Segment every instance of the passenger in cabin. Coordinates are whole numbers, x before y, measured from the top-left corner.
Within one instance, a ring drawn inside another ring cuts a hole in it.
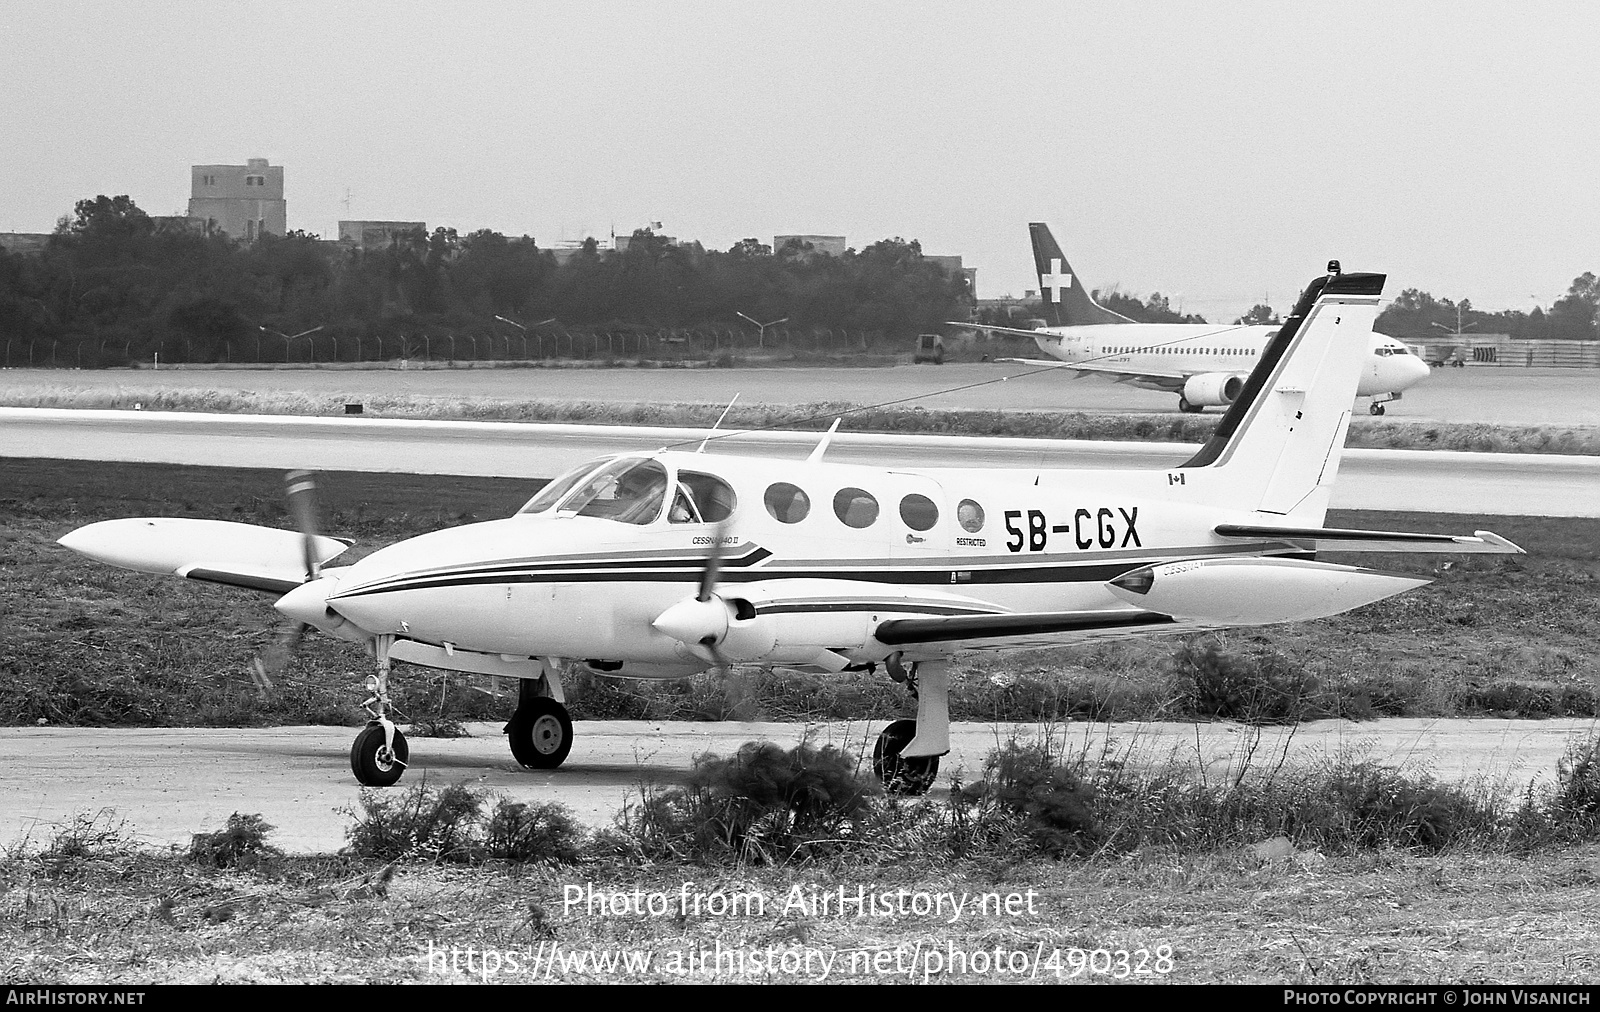
[[[680,482],[677,487],[672,506],[669,512],[669,523],[699,523],[703,522],[697,509],[692,492],[686,485]]]

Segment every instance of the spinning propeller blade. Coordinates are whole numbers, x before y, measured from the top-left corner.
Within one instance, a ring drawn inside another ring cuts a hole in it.
[[[285,492],[288,511],[302,535],[302,558],[308,583],[320,577],[320,568],[315,547],[317,507],[313,472],[295,469],[285,475]],[[288,619],[279,623],[273,639],[252,661],[252,677],[263,699],[274,687],[274,679],[286,670],[308,627],[304,622]]]
[[[696,600],[702,602],[708,602],[714,595],[724,549],[724,543],[729,526],[729,521],[725,519],[717,525],[714,537],[704,564]]]
[[[303,543],[303,557],[308,580],[316,579],[320,572],[320,566],[317,559],[313,540],[316,535],[316,520],[315,483],[313,473],[305,470],[296,470],[286,473],[285,481],[288,509],[302,535]]]

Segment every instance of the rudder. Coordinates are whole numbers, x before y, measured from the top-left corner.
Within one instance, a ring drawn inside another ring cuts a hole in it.
[[[1336,476],[1360,373],[1368,353],[1369,337],[1386,277],[1380,274],[1332,274],[1311,283],[1286,322],[1262,353],[1237,400],[1230,407],[1210,440],[1182,467],[1212,467],[1226,473],[1229,498],[1259,512],[1295,517],[1297,522],[1321,524]]]

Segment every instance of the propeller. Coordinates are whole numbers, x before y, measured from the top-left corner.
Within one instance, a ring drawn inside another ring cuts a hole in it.
[[[313,473],[305,470],[292,470],[285,475],[285,493],[288,510],[302,536],[302,559],[306,575],[303,584],[317,580],[322,575],[316,545],[316,486]],[[251,674],[259,695],[265,699],[274,688],[274,679],[283,673],[303,640],[308,624],[302,621],[287,618],[279,622],[273,638],[252,660]]]
[[[725,698],[735,717],[747,701],[748,689],[741,677],[736,674],[735,662],[719,648],[729,629],[730,607],[717,593],[717,583],[731,523],[725,518],[717,526],[713,540],[705,557],[695,597],[667,608],[653,623],[654,627],[684,643],[692,652],[711,663],[724,688]]]

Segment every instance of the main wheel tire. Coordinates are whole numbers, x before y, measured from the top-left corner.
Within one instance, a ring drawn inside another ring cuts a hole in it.
[[[1385,407],[1383,403],[1375,402],[1369,406],[1369,413],[1373,416],[1381,416],[1385,414]]]
[[[512,754],[522,766],[535,769],[554,769],[562,764],[570,752],[573,736],[572,722],[565,706],[550,697],[536,697],[520,704],[506,728]]]
[[[400,779],[409,758],[408,746],[405,738],[398,728],[394,729],[392,752],[385,744],[385,733],[382,724],[372,723],[362,730],[352,744],[350,758],[352,770],[358,782],[365,786],[384,787],[393,785]]]
[[[1202,413],[1203,407],[1194,405],[1184,397],[1180,395],[1179,406],[1180,413]]]
[[[916,735],[916,720],[903,719],[892,722],[878,737],[873,752],[873,770],[889,793],[914,796],[926,793],[936,781],[939,765],[939,757],[902,757],[900,753]]]

